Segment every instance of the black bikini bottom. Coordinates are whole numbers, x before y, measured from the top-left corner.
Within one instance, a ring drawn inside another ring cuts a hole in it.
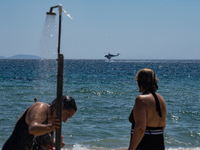
[[[162,128],[146,128],[145,133],[142,139],[137,148],[137,149],[144,150],[164,150],[165,148],[164,143],[164,139],[163,135]],[[133,129],[132,128],[131,135],[131,139],[132,137]]]

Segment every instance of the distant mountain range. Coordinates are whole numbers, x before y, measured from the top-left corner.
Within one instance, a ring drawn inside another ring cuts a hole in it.
[[[10,57],[8,57],[0,56],[0,59],[39,59],[43,58],[38,56],[32,55],[27,55],[20,54]]]

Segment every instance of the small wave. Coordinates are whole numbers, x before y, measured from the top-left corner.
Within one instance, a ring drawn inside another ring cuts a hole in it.
[[[200,150],[200,147],[195,147],[197,148],[193,147],[189,148],[177,147],[179,148],[168,148],[165,150]]]
[[[118,149],[111,148],[97,147],[91,147],[83,146],[79,144],[75,144],[72,148],[64,148],[60,150],[127,150],[127,147],[117,148]],[[193,147],[189,148],[179,147],[177,148],[167,148],[164,150],[200,150],[200,147]]]
[[[92,147],[79,144],[75,144],[72,148],[65,148],[61,150],[127,150],[127,147],[116,148],[112,148],[98,147]],[[200,147],[193,147],[187,148],[183,147],[180,147],[176,148],[166,148],[166,150],[200,150]]]
[[[127,150],[127,147],[115,148],[117,149],[112,148],[98,147],[94,147],[96,146],[92,147],[79,144],[75,144],[72,148],[65,148],[61,150]]]

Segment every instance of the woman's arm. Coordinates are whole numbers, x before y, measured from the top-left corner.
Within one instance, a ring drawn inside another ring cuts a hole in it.
[[[134,133],[133,131],[132,139],[130,143],[129,149],[131,150],[135,150],[142,139],[144,135],[146,127],[146,110],[143,102],[141,96],[137,96],[135,101],[135,105],[133,110],[133,114],[135,122]]]
[[[39,102],[37,103],[36,103],[29,108],[26,118],[26,121],[29,127],[29,133],[33,135],[39,136],[50,132],[56,130],[54,129],[59,128],[60,122],[55,115],[52,119],[52,123],[50,124],[42,124],[46,119],[48,111],[48,109],[46,105],[43,103]]]

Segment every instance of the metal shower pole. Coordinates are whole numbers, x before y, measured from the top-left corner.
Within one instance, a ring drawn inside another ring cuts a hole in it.
[[[58,60],[57,77],[57,93],[56,110],[56,114],[58,118],[59,120],[60,118],[60,128],[56,129],[56,137],[55,150],[60,150],[61,148],[61,134],[62,118],[62,103],[63,87],[63,66],[64,58],[63,54],[60,54],[60,47],[61,31],[61,25],[62,9],[62,5],[59,5],[51,7],[49,12],[46,14],[55,15],[55,12],[53,12],[53,9],[58,7],[59,9],[59,27],[58,44],[58,57],[57,62]]]

